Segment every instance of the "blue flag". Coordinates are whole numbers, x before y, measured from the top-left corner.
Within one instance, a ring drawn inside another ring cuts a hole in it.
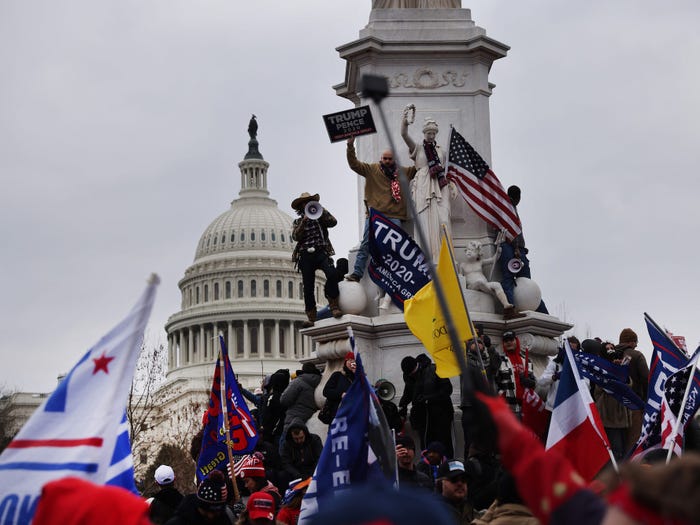
[[[17,435],[0,456],[0,522],[4,525],[27,525],[32,520],[43,485],[50,481],[70,476],[78,477],[100,485],[112,485],[136,492],[132,459],[125,410],[129,391],[142,345],[143,335],[154,301],[158,277],[153,275],[146,290],[126,318],[107,334],[79,360],[47,400],[33,414]]]
[[[664,392],[665,382],[668,377],[682,368],[688,363],[688,357],[672,340],[668,334],[664,331],[645,312],[645,319],[648,331],[654,347],[650,367],[648,394],[640,436],[637,442],[629,454],[631,458],[651,448],[658,448],[661,444],[660,413]]]
[[[641,410],[645,407],[645,403],[634,392],[628,384],[629,376],[629,365],[619,365],[611,362],[603,357],[583,352],[577,352],[573,355],[581,375],[600,387],[626,407],[633,410]]]
[[[368,244],[370,255],[370,262],[368,268],[369,276],[375,284],[389,294],[394,304],[403,311],[405,300],[411,298],[430,281],[429,268],[421,249],[407,233],[378,211],[370,208]]]
[[[365,375],[359,353],[356,358],[357,367],[354,380],[343,399],[334,419],[330,425],[326,441],[308,489],[303,499],[299,521],[300,525],[320,509],[332,503],[333,497],[354,486],[371,480],[392,485],[395,474],[395,452],[390,430],[375,394]]]
[[[205,416],[205,428],[196,471],[197,479],[200,481],[213,470],[224,470],[229,462],[228,446],[230,446],[232,454],[239,455],[250,453],[254,450],[258,439],[258,433],[253,419],[241,393],[229,359],[227,348],[223,336],[219,335],[221,352],[216,364],[210,395],[209,406]],[[225,372],[222,380],[221,370],[223,366]],[[228,421],[228,433],[226,429],[226,421]]]

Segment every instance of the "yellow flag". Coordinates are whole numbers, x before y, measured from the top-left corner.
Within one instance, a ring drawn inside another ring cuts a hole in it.
[[[413,334],[420,340],[431,355],[435,362],[437,375],[443,378],[457,376],[461,371],[455,354],[452,347],[444,316],[441,310],[432,281],[419,290],[412,298],[404,301],[404,314],[407,325]],[[456,270],[452,261],[447,237],[443,236],[437,269],[437,274],[442,286],[452,318],[458,332],[460,341],[467,341],[473,337],[471,328]]]

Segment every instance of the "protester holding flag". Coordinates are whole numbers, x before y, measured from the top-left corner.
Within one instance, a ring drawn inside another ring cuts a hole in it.
[[[354,352],[348,351],[344,357],[343,368],[332,373],[323,389],[323,394],[326,398],[328,403],[329,423],[333,419],[343,398],[355,379],[356,363]]]
[[[630,410],[616,398],[613,394],[608,392],[601,386],[595,384],[593,394],[599,414],[616,460],[621,460],[624,456],[627,450],[627,435],[631,420],[630,415]],[[609,361],[617,364],[621,364],[622,358],[622,352],[616,350],[610,342],[603,345],[605,357]]]
[[[649,379],[649,368],[646,359],[642,353],[636,349],[638,342],[637,334],[630,328],[626,328],[621,331],[617,348],[623,352],[623,359],[627,359],[629,366],[631,385],[632,389],[643,402],[647,402]],[[630,410],[630,424],[627,436],[626,448],[629,449],[635,444],[640,436],[644,415],[644,410]]]
[[[366,216],[362,240],[356,256],[353,272],[346,277],[347,280],[357,282],[363,277],[366,268],[369,251],[369,207],[381,213],[397,226],[401,226],[403,221],[407,220],[406,201],[401,192],[399,180],[399,168],[395,162],[393,152],[389,150],[384,150],[378,163],[368,163],[360,162],[357,158],[354,143],[354,136],[347,140],[347,161],[350,168],[365,179],[364,190],[364,199],[366,210]],[[412,180],[415,173],[415,168],[400,168],[407,174],[408,180]]]

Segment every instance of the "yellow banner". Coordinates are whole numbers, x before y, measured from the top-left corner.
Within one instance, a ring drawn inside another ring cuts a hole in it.
[[[452,347],[444,318],[431,281],[425,286],[413,297],[404,302],[404,314],[407,325],[413,334],[420,340],[431,355],[435,362],[437,375],[444,378],[460,375],[460,370],[457,359]],[[460,285],[452,259],[447,237],[443,236],[439,259],[436,271],[446,297],[447,303],[460,340],[464,342],[472,338],[473,336]]]

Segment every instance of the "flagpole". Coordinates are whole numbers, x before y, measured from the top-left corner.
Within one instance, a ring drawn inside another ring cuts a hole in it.
[[[613,453],[608,440],[604,438],[591,412],[588,400],[584,397],[583,399],[587,417],[592,426],[604,445],[610,457],[615,472],[619,474],[619,467]],[[579,374],[579,370],[573,355],[568,339],[564,339],[564,345],[567,356],[579,391],[578,395],[582,395],[580,386],[582,385],[582,380]],[[590,393],[589,392],[588,397],[591,402]]]
[[[505,236],[505,230],[501,229],[497,235],[495,241],[496,248],[493,261],[488,278],[488,282],[492,281],[493,274],[497,263],[500,257],[502,250],[502,244],[504,240]]]
[[[234,471],[234,464],[231,441],[227,406],[226,381],[226,376],[225,363],[223,357],[223,351],[221,345],[223,334],[220,332],[219,337],[220,389],[220,401],[222,409],[223,422],[225,435],[225,440],[230,468],[230,477],[232,482],[234,494],[234,504],[240,500],[240,494],[237,486],[236,477]]]
[[[457,267],[452,244],[447,232],[446,226],[443,223],[441,226],[443,234],[447,240],[448,251],[452,266],[456,274],[457,273],[456,269]],[[476,339],[477,333],[471,318],[464,295],[464,293],[460,285],[460,294],[472,336],[472,339]],[[487,385],[488,385],[488,379],[482,357],[477,342],[476,344],[476,352],[481,371]],[[465,348],[465,353],[469,349]],[[457,277],[457,282],[459,282],[458,275]],[[468,360],[467,365],[468,367]]]
[[[680,425],[690,391],[691,391],[695,373],[698,365],[698,354],[696,352],[691,369],[691,373],[689,376],[684,395],[674,426],[671,436],[671,446],[669,447],[666,459],[666,465],[670,462],[673,452],[675,440],[679,432]]]
[[[414,202],[410,197],[410,191],[407,176],[404,169],[400,169],[401,165],[395,145],[381,104],[382,94],[374,93],[365,95],[373,99],[378,108],[381,120],[387,135],[390,148],[393,152],[398,167],[401,190],[406,202],[410,217],[414,224],[414,230],[421,246],[429,246],[426,235],[417,219],[417,213]],[[459,350],[462,345],[449,308],[442,284],[437,273],[435,263],[432,258],[428,258],[428,267],[436,297],[443,315],[452,347]],[[461,370],[464,384],[467,390],[472,391],[473,385],[467,370],[467,363],[464,351],[456,351],[457,360]]]

